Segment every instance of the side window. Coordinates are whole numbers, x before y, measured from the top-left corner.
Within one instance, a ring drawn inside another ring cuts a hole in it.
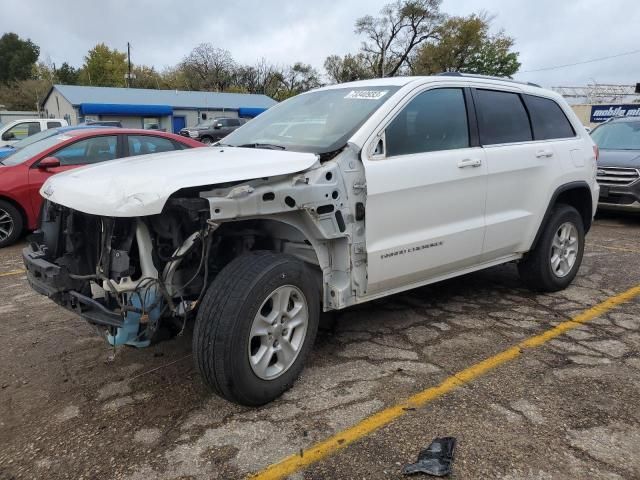
[[[229,120],[228,120],[230,128],[231,127],[236,127],[240,125],[240,123],[239,119],[231,119]]]
[[[531,119],[533,130],[535,140],[543,140],[575,137],[576,133],[560,106],[555,101],[546,98],[529,95],[524,95],[525,100]]]
[[[469,132],[467,120],[467,114],[463,90],[456,88],[444,88],[424,92],[415,97],[394,119],[387,128],[385,132],[386,140],[386,153],[387,157],[434,151],[464,148],[469,147]]]
[[[35,134],[41,131],[40,122],[23,122],[15,125],[10,129],[3,134],[3,140],[21,140],[27,137]]]
[[[170,139],[146,135],[129,135],[128,137],[129,155],[132,156],[163,152],[176,150],[176,146]]]
[[[518,93],[477,89],[476,94],[480,139],[482,145],[487,145],[531,141],[532,137],[531,128],[527,112]]]
[[[99,136],[81,140],[59,150],[52,155],[60,160],[61,165],[77,165],[97,163],[104,161],[115,159],[117,156],[117,136]]]
[[[47,122],[47,129],[56,128],[61,127],[62,126],[60,122],[56,121],[51,121]]]

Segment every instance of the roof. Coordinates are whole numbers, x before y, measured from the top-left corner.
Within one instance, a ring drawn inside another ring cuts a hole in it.
[[[98,87],[67,85],[54,85],[43,100],[43,105],[55,89],[75,107],[84,103],[99,104],[165,105],[175,108],[200,109],[225,109],[236,110],[243,107],[258,108],[268,108],[278,103],[266,95],[193,91],[163,90],[128,88]]]

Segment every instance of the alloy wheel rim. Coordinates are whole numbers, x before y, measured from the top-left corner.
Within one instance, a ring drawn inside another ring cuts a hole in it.
[[[576,262],[578,254],[579,244],[579,240],[578,231],[574,224],[565,221],[558,229],[554,235],[551,248],[550,263],[554,275],[560,278],[564,277],[570,273]]]
[[[308,327],[309,317],[309,311],[307,301],[301,290],[291,285],[284,285],[273,291],[264,301],[255,316],[250,331],[248,346],[248,359],[254,374],[264,380],[272,380],[284,374],[294,363],[303,347]]]
[[[14,223],[13,219],[10,215],[6,210],[0,208],[0,241],[4,241],[10,237],[13,232],[14,227]]]

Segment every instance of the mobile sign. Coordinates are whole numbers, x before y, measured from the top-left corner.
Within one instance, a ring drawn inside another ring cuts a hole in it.
[[[615,117],[640,117],[640,104],[625,104],[619,105],[593,105],[591,108],[590,122],[595,123],[600,123]]]

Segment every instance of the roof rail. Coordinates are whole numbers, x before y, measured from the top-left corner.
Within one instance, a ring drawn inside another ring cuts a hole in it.
[[[531,82],[526,82],[515,80],[509,77],[487,76],[489,75],[471,74],[455,71],[451,72],[443,72],[435,74],[437,76],[445,76],[460,77],[473,78],[504,81],[532,86],[541,88],[541,85]]]

